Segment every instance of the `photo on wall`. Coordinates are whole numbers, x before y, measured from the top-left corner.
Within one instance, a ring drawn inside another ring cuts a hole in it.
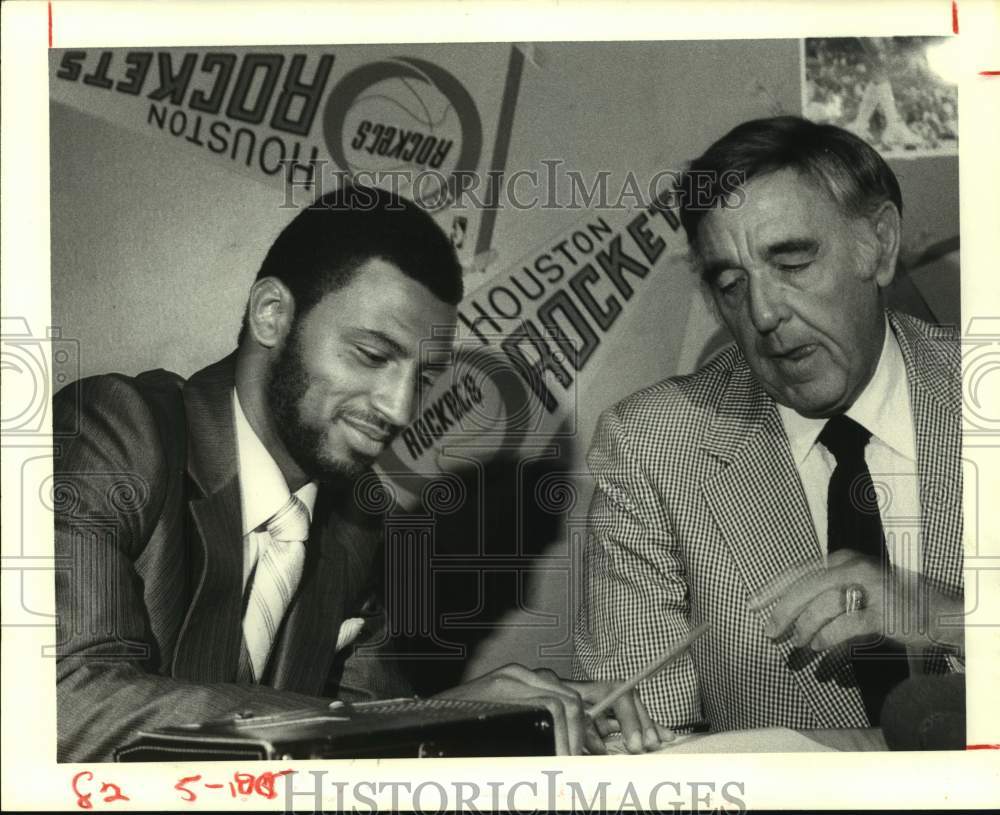
[[[838,125],[865,139],[887,157],[913,157],[927,155],[958,155],[958,110],[956,77],[957,51],[961,46],[955,37],[852,37],[848,38],[806,38],[803,42],[804,81],[803,88],[803,114],[813,121]]]

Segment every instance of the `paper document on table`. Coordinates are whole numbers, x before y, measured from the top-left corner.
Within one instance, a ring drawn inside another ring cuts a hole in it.
[[[781,727],[709,733],[679,734],[674,741],[666,744],[655,752],[664,753],[772,753],[795,752],[836,752],[833,748],[823,745],[792,729]],[[606,745],[610,754],[628,753],[620,734],[606,740]]]

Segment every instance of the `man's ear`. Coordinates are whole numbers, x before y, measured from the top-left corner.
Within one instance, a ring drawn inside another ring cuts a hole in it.
[[[294,297],[282,281],[273,277],[265,277],[256,281],[251,288],[248,302],[247,325],[250,334],[257,343],[267,348],[274,348],[282,343],[290,330],[294,316]]]
[[[877,209],[872,219],[878,250],[875,269],[875,279],[879,288],[884,288],[891,283],[895,274],[900,245],[901,231],[901,218],[898,210],[892,202],[885,201]]]

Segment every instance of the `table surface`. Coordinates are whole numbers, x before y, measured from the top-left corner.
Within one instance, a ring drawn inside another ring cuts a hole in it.
[[[860,728],[795,730],[779,727],[680,735],[675,742],[665,744],[656,752],[669,753],[749,753],[827,752],[831,751],[854,752],[884,751],[888,749],[880,729],[874,728]],[[605,741],[610,754],[619,754],[627,752],[621,737],[617,735]]]
[[[849,729],[823,729],[798,731],[804,736],[839,751],[857,752],[866,751],[886,751],[888,748],[880,728],[853,728]]]

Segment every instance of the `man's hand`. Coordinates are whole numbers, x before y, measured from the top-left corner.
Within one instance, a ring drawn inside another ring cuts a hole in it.
[[[440,698],[531,704],[544,707],[551,713],[555,727],[555,738],[557,755],[578,755],[586,749],[589,753],[607,753],[603,738],[620,731],[629,752],[636,753],[656,749],[675,738],[671,731],[654,723],[635,692],[623,696],[608,712],[593,719],[586,714],[586,708],[598,702],[614,688],[614,683],[563,681],[551,669],[532,670],[518,664],[510,664],[436,695]]]
[[[647,751],[654,751],[675,738],[673,731],[652,721],[637,692],[633,690],[616,701],[609,710],[592,718],[588,716],[592,721],[601,738],[597,748],[589,751],[593,753],[606,753],[604,738],[620,733],[628,753],[638,754]],[[596,704],[612,692],[618,683],[614,682],[558,680],[577,692],[589,708]]]
[[[870,640],[882,635],[912,648],[923,649],[934,646],[960,651],[963,644],[962,625],[953,619],[950,624],[943,618],[964,613],[962,596],[947,596],[929,586],[916,574],[904,569],[883,570],[879,563],[852,550],[843,549],[829,554],[825,569],[819,563],[806,563],[779,576],[750,600],[749,608],[760,611],[777,600],[764,633],[775,640],[791,638],[795,645],[823,651],[856,639]],[[862,608],[849,612],[846,607],[847,591],[859,587],[865,600]]]

